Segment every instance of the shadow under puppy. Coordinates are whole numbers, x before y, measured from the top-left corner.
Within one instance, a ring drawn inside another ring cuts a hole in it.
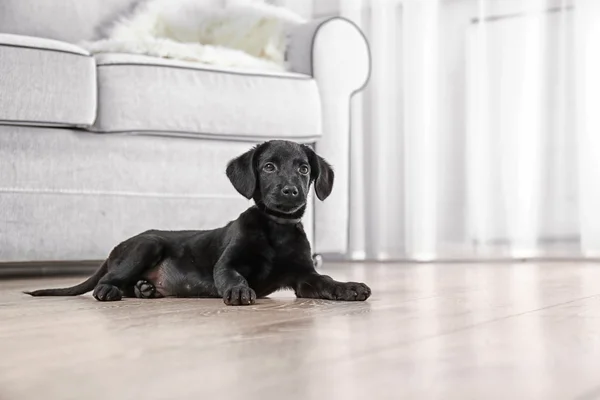
[[[248,199],[253,199],[255,204],[221,229],[198,231],[168,231],[150,230],[126,240],[113,249],[108,258],[92,277],[78,285],[68,288],[39,290],[25,293],[35,296],[75,296],[93,290],[93,296],[100,301],[117,301],[124,296],[144,298],[172,296],[177,297],[222,297],[227,305],[246,305],[255,303],[256,298],[266,296],[280,289],[292,288],[298,297],[350,301],[364,301],[371,295],[370,287],[362,283],[334,281],[330,276],[318,274],[314,267],[310,246],[300,221],[305,211],[310,187],[313,182],[317,197],[324,201],[332,191],[334,176],[331,166],[307,146],[288,141],[276,140],[262,143],[228,163],[226,173],[236,190]]]

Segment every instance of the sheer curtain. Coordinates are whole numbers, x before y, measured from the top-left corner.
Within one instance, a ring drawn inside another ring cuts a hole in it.
[[[277,1],[309,17],[342,15],[358,23],[370,40],[373,60],[371,81],[366,91],[354,98],[352,115],[350,257],[358,259],[401,259],[434,260],[443,259],[589,257],[600,257],[600,0],[281,0]]]

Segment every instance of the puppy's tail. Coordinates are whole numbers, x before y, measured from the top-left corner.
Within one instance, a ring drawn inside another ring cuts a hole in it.
[[[107,272],[107,261],[104,261],[98,270],[89,278],[85,281],[77,285],[68,288],[48,289],[44,289],[32,291],[22,292],[32,296],[74,296],[83,294],[89,292],[96,286],[99,281]]]

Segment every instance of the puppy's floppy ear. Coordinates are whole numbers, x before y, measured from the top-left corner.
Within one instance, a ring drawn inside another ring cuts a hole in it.
[[[329,196],[332,190],[334,181],[334,172],[330,164],[326,160],[319,156],[309,147],[305,145],[304,148],[308,157],[311,169],[311,180],[314,181],[315,192],[319,200],[323,201]]]
[[[256,174],[254,166],[254,160],[258,147],[257,145],[255,147],[229,162],[226,169],[226,174],[235,189],[242,195],[248,199],[252,198],[256,189]]]

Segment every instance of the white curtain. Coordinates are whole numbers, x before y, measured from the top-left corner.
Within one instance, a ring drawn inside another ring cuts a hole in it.
[[[311,18],[339,14],[356,22],[369,37],[373,59],[371,81],[365,92],[354,98],[352,115],[350,257],[358,259],[404,259],[427,260],[497,258],[587,258],[600,256],[600,0],[279,0],[283,4]]]

